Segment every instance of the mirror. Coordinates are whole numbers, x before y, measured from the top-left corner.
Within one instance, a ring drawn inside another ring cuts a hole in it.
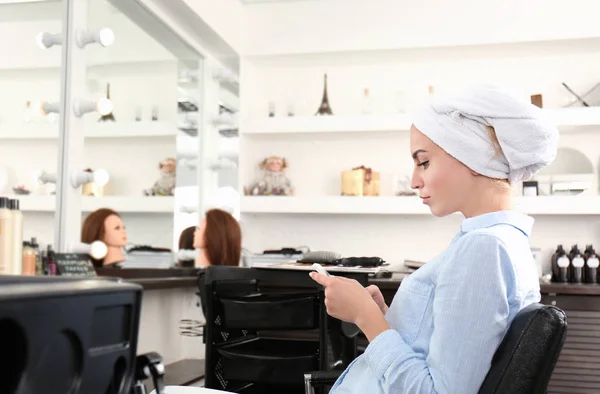
[[[197,225],[197,191],[198,177],[197,160],[199,149],[197,137],[202,109],[203,85],[203,58],[195,49],[190,47],[173,32],[166,29],[160,21],[147,19],[140,7],[132,7],[130,3],[111,0],[89,1],[87,26],[96,29],[110,29],[115,38],[108,45],[90,45],[85,48],[87,65],[87,90],[90,98],[110,101],[110,111],[85,115],[84,167],[92,171],[104,170],[108,174],[103,185],[94,183],[83,187],[83,220],[99,208],[108,208],[118,212],[126,233],[114,247],[124,252],[119,265],[124,268],[170,268],[174,261],[172,251],[177,250],[180,233],[184,228]]]
[[[3,237],[13,239],[11,261],[15,262],[10,273],[4,270],[6,261],[0,262],[0,274],[9,273],[42,274],[40,253],[54,243],[55,234],[56,184],[50,182],[41,184],[38,177],[43,173],[57,175],[59,116],[42,103],[59,104],[61,93],[62,46],[53,45],[53,38],[65,28],[63,20],[63,1],[17,2],[0,2],[0,32],[3,38],[0,42],[0,140],[0,195],[16,201],[23,216],[22,227],[22,239],[15,230],[15,237]],[[35,267],[27,265],[24,271],[18,272],[22,241],[29,241],[35,250]],[[44,107],[48,112],[41,112]],[[0,249],[7,250],[4,245]],[[1,255],[0,260],[5,260]]]
[[[594,169],[591,160],[581,152],[572,148],[559,148],[557,154],[555,161],[550,165],[542,170],[535,176],[535,180],[538,181],[539,195],[557,195],[561,196],[570,195],[577,195],[587,192],[591,193],[594,183]]]
[[[181,68],[179,90],[179,133],[177,139],[177,148],[178,176],[175,198],[174,249],[193,250],[193,240],[190,235],[203,217],[206,210],[213,208],[223,209],[233,214],[239,221],[240,199],[238,188],[238,164],[239,136],[237,122],[239,88],[230,75],[218,67],[209,71],[211,77],[206,82],[207,86],[201,86],[191,80],[200,70]],[[201,117],[193,97],[203,97],[214,97],[203,103],[208,122],[200,122]],[[204,154],[203,171],[199,172],[199,158]],[[191,259],[180,259],[181,264],[192,265]],[[208,93],[204,96],[201,87]]]

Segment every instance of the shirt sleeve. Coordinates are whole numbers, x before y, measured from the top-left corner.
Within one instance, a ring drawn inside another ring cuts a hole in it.
[[[477,393],[490,367],[492,358],[508,328],[510,311],[511,294],[515,293],[515,274],[505,247],[498,238],[488,234],[474,233],[464,236],[453,255],[441,265],[433,299],[433,331],[427,358],[411,349],[396,330],[387,330],[375,338],[365,351],[365,358],[369,367],[378,378],[386,393],[436,394]]]

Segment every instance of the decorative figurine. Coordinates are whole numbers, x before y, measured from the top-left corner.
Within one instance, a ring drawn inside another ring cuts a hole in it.
[[[341,196],[380,196],[380,173],[372,170],[371,168],[362,165],[354,168],[350,171],[342,171],[341,181],[342,189]]]
[[[176,160],[173,158],[167,158],[159,163],[159,168],[161,172],[161,176],[154,184],[152,188],[144,190],[144,194],[147,196],[173,196],[176,182]]]
[[[284,171],[287,166],[285,158],[278,156],[270,156],[262,161],[259,166],[264,171],[262,180],[254,184],[249,188],[244,188],[245,195],[258,195],[265,196],[269,195],[288,196],[293,195],[293,189],[290,181],[286,176]]]
[[[315,115],[317,116],[322,115],[333,115],[333,113],[328,100],[327,85],[327,74],[325,74],[324,77],[324,89],[323,94],[322,101]]]

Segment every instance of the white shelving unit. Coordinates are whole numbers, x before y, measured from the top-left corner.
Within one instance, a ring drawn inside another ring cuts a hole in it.
[[[320,133],[384,132],[409,131],[411,126],[411,114],[391,115],[325,116],[299,117],[279,117],[259,119],[249,119],[244,122],[241,132],[245,135]],[[574,131],[575,128],[588,127],[600,127],[600,107],[587,107],[583,108],[559,108],[545,109],[550,117],[563,132]]]
[[[86,212],[90,212],[103,207],[110,208],[120,213],[159,213],[172,214],[174,210],[174,197],[161,197],[157,196],[149,197],[139,196],[108,196],[106,197],[83,197],[82,204],[82,211]],[[54,196],[38,196],[20,195],[9,197],[19,199],[21,210],[25,212],[54,212],[56,207]]]
[[[358,115],[356,116],[324,116],[302,117],[280,117],[260,119],[250,119],[244,123],[244,127],[241,131],[244,135],[251,134],[282,134],[305,133],[337,133],[368,132],[377,131],[381,132],[390,131],[410,131],[411,121],[410,115]]]
[[[336,196],[308,197],[250,196],[244,196],[241,202],[241,213],[262,214],[338,214],[349,215],[353,214],[364,215],[432,215],[429,209],[418,197],[394,196],[366,197]],[[592,196],[562,197],[553,196],[541,196],[537,197],[517,197],[515,202],[517,211],[532,215],[600,215],[600,196]]]
[[[177,131],[172,123],[164,122],[116,122],[114,123],[97,123],[86,125],[84,132],[86,138],[114,138],[163,137],[175,137]],[[36,139],[41,140],[46,139],[50,140],[57,139],[58,135],[58,125],[54,124],[32,123],[33,124],[12,125],[8,124],[6,125],[0,124],[0,140],[4,139],[9,140],[21,140]]]

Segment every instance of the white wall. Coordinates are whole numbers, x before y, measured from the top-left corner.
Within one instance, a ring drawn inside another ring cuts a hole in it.
[[[245,7],[246,19],[244,54],[302,53],[384,49],[423,46],[459,45],[501,42],[547,40],[567,38],[600,37],[600,27],[596,22],[599,4],[594,0],[575,0],[567,6],[561,0],[495,1],[461,0],[452,1],[434,0],[411,2],[392,0],[317,0],[259,4]]]
[[[246,6],[245,56],[242,62],[240,184],[247,185],[259,178],[258,162],[271,154],[286,156],[289,164],[287,172],[299,196],[340,195],[340,172],[363,164],[381,172],[381,195],[392,195],[394,174],[410,174],[411,166],[407,133],[302,134],[257,136],[243,134],[249,120],[266,118],[269,100],[275,103],[278,116],[282,116],[288,103],[293,104],[297,116],[313,116],[321,101],[324,73],[328,74],[329,101],[336,116],[361,114],[363,89],[370,88],[374,114],[390,114],[396,111],[396,94],[405,92],[409,114],[427,101],[427,87],[433,84],[436,94],[443,94],[475,81],[495,82],[515,88],[525,97],[542,92],[545,107],[561,107],[571,99],[559,83],[565,81],[577,91],[585,91],[597,83],[597,70],[600,65],[600,27],[591,21],[600,10],[600,2],[580,0],[567,7],[559,1],[498,2],[458,1],[453,2],[429,1],[409,4],[395,1],[324,0]],[[405,259],[429,260],[442,251],[459,228],[460,217],[356,215],[243,214],[244,246],[255,252],[267,249],[308,245],[314,250],[335,250],[347,256],[377,255],[392,263],[400,263]],[[567,247],[600,242],[600,218],[596,216],[537,216],[530,245],[542,248],[544,265],[548,269],[550,256],[559,242]],[[600,152],[600,129],[589,128],[576,134],[561,134],[560,145],[580,150],[594,163],[596,182],[591,193],[598,194],[598,171]],[[441,49],[442,45],[470,45],[508,42],[504,45]],[[582,38],[589,38],[570,42],[556,41],[539,44],[520,44],[525,41]],[[421,46],[439,47],[415,49]]]

